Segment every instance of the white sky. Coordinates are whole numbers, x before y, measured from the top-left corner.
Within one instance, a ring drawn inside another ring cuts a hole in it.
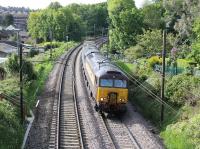
[[[61,5],[65,6],[72,3],[76,3],[81,4],[79,3],[90,4],[104,2],[107,0],[0,0],[0,6],[4,6],[5,7],[9,6],[18,7],[26,7],[26,8],[28,7],[32,9],[45,8],[52,2],[58,1]],[[137,7],[141,7],[141,4],[142,6],[144,0],[135,0],[136,5]]]

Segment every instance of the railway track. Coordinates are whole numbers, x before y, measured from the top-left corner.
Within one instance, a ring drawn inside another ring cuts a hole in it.
[[[54,102],[53,111],[52,121],[50,134],[49,147],[50,149],[67,148],[84,148],[83,146],[82,135],[79,120],[80,122],[80,119],[76,101],[75,85],[74,84],[75,80],[74,75],[74,68],[76,56],[81,49],[81,44],[73,49],[69,51],[69,52],[64,59],[62,63],[63,63],[63,67],[61,70],[59,85],[58,93],[56,99],[59,99]]]
[[[130,130],[127,125],[124,124],[120,118],[117,118],[115,117],[111,119],[105,118],[107,117],[103,114],[102,113],[102,118],[109,134],[111,139],[112,139],[113,143],[114,144],[116,149],[120,149],[121,148],[126,149],[124,148],[131,149],[141,149],[141,148],[137,141]]]

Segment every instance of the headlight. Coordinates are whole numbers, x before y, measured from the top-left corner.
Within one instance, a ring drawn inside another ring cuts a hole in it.
[[[99,100],[103,101],[105,99],[102,98]]]

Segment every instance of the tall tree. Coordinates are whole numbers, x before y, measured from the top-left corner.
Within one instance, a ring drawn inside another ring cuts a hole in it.
[[[6,26],[13,25],[14,21],[14,18],[12,14],[6,14],[3,21],[3,25]]]
[[[142,12],[144,16],[144,24],[146,29],[163,29],[164,27],[164,16],[163,18],[165,11],[163,7],[161,2],[155,2],[155,3],[147,5],[142,8]]]
[[[62,7],[62,5],[58,2],[51,2],[49,6],[48,7],[48,8],[53,9],[57,9]]]
[[[111,49],[116,51],[123,52],[122,50],[123,50],[132,45],[136,44],[136,35],[142,33],[142,27],[143,17],[139,10],[135,7],[134,1],[130,0],[108,0],[108,10],[110,21],[110,28],[109,32],[110,46]]]

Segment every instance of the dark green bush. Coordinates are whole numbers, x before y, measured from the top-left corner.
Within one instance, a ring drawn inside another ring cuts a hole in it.
[[[34,56],[39,54],[39,51],[37,50],[31,49],[29,55],[30,57],[34,57]]]
[[[52,49],[60,47],[62,44],[62,42],[47,42],[42,45],[45,47],[45,50],[48,50],[52,48]]]
[[[37,76],[34,70],[32,63],[26,60],[23,60],[23,67],[22,65],[23,77],[24,77],[26,81],[28,81],[36,79]],[[19,75],[20,69],[19,59],[17,55],[11,55],[11,57],[9,57],[7,64],[7,68],[11,74],[15,75]]]

